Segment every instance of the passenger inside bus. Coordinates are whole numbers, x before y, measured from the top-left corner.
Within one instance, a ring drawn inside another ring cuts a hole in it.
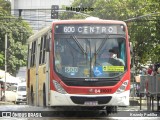
[[[119,56],[118,48],[114,48],[109,50],[110,54],[110,58],[114,58],[112,60],[114,59],[118,61],[119,62],[113,61],[111,61],[112,63],[115,62],[114,65],[123,65],[124,67],[125,63]]]

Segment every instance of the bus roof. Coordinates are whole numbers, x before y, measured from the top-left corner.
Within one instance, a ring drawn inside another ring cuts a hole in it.
[[[50,26],[48,26],[42,29],[31,36],[29,37],[27,42],[29,43],[29,42],[33,41],[37,38],[41,36],[38,35],[44,36],[43,35],[47,33],[45,32],[49,32],[51,28],[51,24]]]
[[[103,24],[104,23],[105,24],[107,23],[110,24],[108,23],[113,24],[124,24],[126,27],[126,23],[124,21],[114,20],[105,20],[93,17],[88,18],[84,19],[80,19],[76,20],[78,19],[66,20],[61,20],[53,21],[52,24],[73,24],[78,23],[76,24],[80,23],[78,24],[83,23],[81,24],[86,23],[98,23],[96,24],[100,23]]]

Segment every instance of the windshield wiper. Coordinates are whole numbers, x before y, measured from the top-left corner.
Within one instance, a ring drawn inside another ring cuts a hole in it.
[[[108,34],[104,39],[99,47],[96,52],[97,55],[99,52],[105,44],[106,40],[110,37],[109,36]]]
[[[95,48],[94,55],[92,59],[92,65],[94,63],[95,66],[97,62],[96,59],[97,61],[97,55],[102,48],[105,44],[106,41],[109,36],[108,34],[106,38],[105,36],[105,40],[104,38],[98,49],[97,48],[95,43]]]
[[[71,35],[71,39],[72,37],[74,41],[75,40],[76,43],[83,53],[87,53],[85,51],[78,41],[76,37],[77,36]]]

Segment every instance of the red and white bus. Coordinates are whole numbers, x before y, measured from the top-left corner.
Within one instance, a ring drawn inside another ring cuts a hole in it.
[[[29,47],[28,51],[28,69],[27,67],[28,76],[27,80],[28,102],[30,104],[40,106],[62,106],[95,107],[99,108],[106,107],[106,109],[111,109],[116,110],[117,106],[129,106],[130,80],[130,50],[128,32],[126,24],[122,21],[107,20],[95,19],[87,19],[85,20],[61,20],[53,21],[51,26],[45,28],[29,38],[28,43]]]

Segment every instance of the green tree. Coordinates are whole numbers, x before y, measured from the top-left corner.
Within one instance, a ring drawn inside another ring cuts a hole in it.
[[[32,31],[28,24],[21,19],[22,18],[17,18],[13,17],[10,13],[10,10],[7,9],[10,8],[10,3],[9,5],[8,1],[2,0],[0,0],[0,21],[0,69],[4,69],[5,63],[4,65],[5,61],[4,55],[5,53],[5,34],[7,34],[8,38],[7,63],[7,71],[12,74],[15,74],[19,68],[20,66],[24,66],[26,65],[27,55],[27,46],[26,42],[29,36],[31,35]]]
[[[9,1],[4,0],[0,0],[0,7],[1,11],[4,11],[5,9],[6,13],[10,13],[11,11],[11,6]]]

